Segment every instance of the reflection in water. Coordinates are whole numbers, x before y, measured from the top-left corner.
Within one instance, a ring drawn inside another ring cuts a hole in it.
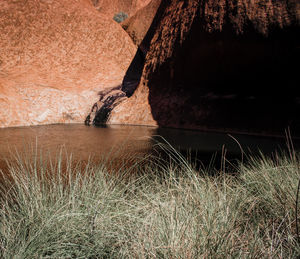
[[[281,138],[253,136],[248,135],[204,132],[192,130],[169,129],[163,128],[159,128],[156,133],[157,135],[164,136],[170,144],[184,150],[188,149],[197,150],[203,153],[213,153],[217,151],[221,151],[224,145],[229,154],[236,155],[241,152],[240,147],[245,151],[249,151],[256,152],[260,150],[264,153],[269,153],[274,151],[279,148],[286,148],[286,140],[284,136]]]
[[[68,154],[72,153],[74,160],[80,160],[87,161],[90,156],[94,162],[108,156],[113,159],[126,155],[142,155],[148,152],[151,147],[150,138],[156,130],[154,128],[144,127],[119,127],[115,126],[101,127],[87,127],[83,125],[71,124],[69,125],[53,125],[11,128],[0,129],[0,152],[2,160],[5,158],[10,158],[11,154],[16,150],[20,152],[24,151],[28,152],[30,146],[37,146],[38,150],[42,150],[54,156],[62,148],[68,152]]]
[[[215,152],[221,153],[223,147],[227,148],[227,154],[239,158],[241,153],[239,146],[233,138],[226,134],[214,133],[207,133],[198,131],[186,130],[157,128],[138,126],[119,126],[95,127],[89,127],[79,124],[72,124],[68,125],[51,125],[0,129],[0,168],[4,166],[4,158],[10,158],[11,152],[15,150],[28,152],[28,146],[37,144],[38,150],[49,152],[51,156],[56,154],[62,146],[70,154],[71,152],[75,160],[81,160],[86,161],[91,157],[93,161],[98,161],[104,158],[115,159],[123,159],[127,157],[138,157],[150,154],[154,143],[163,141],[160,135],[173,146],[183,152],[187,150],[197,151],[198,159],[203,160],[209,160]],[[249,149],[256,152],[258,148],[265,153],[273,152],[278,147],[285,147],[285,138],[268,138],[240,135],[232,135],[239,143],[245,151]]]

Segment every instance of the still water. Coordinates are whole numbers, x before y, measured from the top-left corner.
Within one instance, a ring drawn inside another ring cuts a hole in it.
[[[285,138],[272,138],[233,134],[210,133],[198,131],[148,127],[138,126],[125,126],[89,127],[79,124],[72,124],[68,125],[54,125],[8,128],[0,129],[0,168],[5,166],[4,159],[10,159],[11,155],[17,151],[20,153],[26,153],[31,152],[29,146],[48,152],[54,156],[61,148],[69,154],[72,153],[75,160],[81,160],[86,161],[90,158],[96,162],[104,158],[115,159],[146,156],[152,152],[154,147],[157,143],[166,141],[176,149],[184,153],[192,152],[197,158],[205,163],[209,161],[214,154],[221,154],[226,149],[228,157],[235,158],[241,158],[241,146],[244,151],[256,153],[258,149],[265,153],[269,154],[277,149],[281,149],[286,147],[286,142]]]

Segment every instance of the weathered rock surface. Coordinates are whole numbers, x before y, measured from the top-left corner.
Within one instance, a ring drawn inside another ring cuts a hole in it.
[[[1,33],[0,42],[0,127],[28,125],[73,122],[83,122],[93,104],[99,99],[98,92],[121,85],[125,73],[136,52],[136,48],[132,41],[125,31],[111,19],[99,14],[89,0],[36,0],[18,1],[2,0],[0,4],[0,29]]]
[[[127,19],[121,24],[124,29],[130,36],[133,40],[136,45],[139,46],[142,42],[151,25],[158,8],[161,2],[161,0],[152,0],[149,4],[137,11],[134,15]]]
[[[145,37],[160,4],[161,0],[152,0],[149,4],[137,11],[135,15],[126,20],[129,23],[123,23],[122,26],[127,32],[138,47],[138,49],[124,77],[121,85],[108,91],[103,91],[99,92],[100,98],[92,107],[90,112],[86,118],[85,122],[86,126],[92,124],[97,125],[101,125],[106,123],[110,117],[112,111],[120,104],[133,94],[140,82],[145,60],[145,56],[149,48],[150,42],[146,39],[150,37]]]
[[[151,26],[146,36],[151,39],[150,49],[147,54],[141,82],[131,97],[120,104],[112,111],[108,123],[141,124],[203,129],[229,129],[233,131],[257,131],[261,133],[266,133],[276,131],[282,133],[285,127],[289,126],[300,133],[299,120],[300,102],[298,86],[299,82],[297,67],[293,64],[298,64],[300,56],[299,28],[300,24],[300,2],[295,0],[284,1],[254,0],[250,1],[242,0],[207,0],[203,1],[197,0],[167,0],[162,2]]]
[[[133,15],[140,9],[147,5],[151,0],[91,0],[97,10],[101,13],[112,19],[113,18],[115,14],[117,14],[121,12],[126,13],[129,17]]]

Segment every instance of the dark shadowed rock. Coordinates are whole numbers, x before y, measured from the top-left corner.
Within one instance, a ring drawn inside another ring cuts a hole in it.
[[[109,123],[123,123],[206,129],[267,133],[282,132],[288,125],[296,132],[300,132],[299,123],[299,111],[298,68],[294,65],[299,62],[300,44],[299,37],[300,3],[294,0],[286,1],[252,0],[254,1],[238,0],[175,1],[165,0],[160,6],[146,37],[151,44],[147,54],[141,82],[131,97],[119,105],[111,113]]]

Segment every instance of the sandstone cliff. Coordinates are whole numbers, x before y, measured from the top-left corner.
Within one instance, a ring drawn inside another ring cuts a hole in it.
[[[130,36],[133,40],[136,45],[139,46],[142,42],[151,25],[158,8],[161,2],[161,0],[152,0],[149,4],[139,10],[131,17],[127,19],[121,24],[124,29]]]
[[[137,49],[125,31],[109,17],[100,15],[89,0],[36,0],[18,1],[2,0],[0,4],[0,29],[1,33],[0,42],[0,127],[69,122],[83,122],[93,104],[99,99],[98,92],[105,89],[113,88],[121,84],[125,73]]]
[[[132,16],[140,9],[147,5],[151,0],[91,0],[97,10],[101,13],[112,19],[114,15],[119,13],[122,12],[128,15],[128,17]]]
[[[131,17],[123,22],[122,26],[130,36],[134,42],[139,47],[130,65],[127,70],[120,87],[115,88],[108,90],[100,91],[99,93],[100,99],[96,102],[95,102],[85,120],[85,125],[95,124],[93,125],[98,125],[106,123],[113,109],[122,102],[132,95],[140,81],[141,76],[143,69],[146,54],[150,44],[149,40],[152,36],[151,35],[145,36],[153,20],[161,1],[162,0],[152,0],[149,4],[140,9]],[[106,7],[112,14],[113,7],[124,9],[126,4],[129,9],[135,6],[136,2],[131,3],[130,1],[111,1]],[[143,1],[144,5],[147,1]],[[103,12],[107,9],[101,11]]]
[[[108,122],[115,123],[155,125],[190,128],[223,129],[242,131],[255,130],[261,133],[275,131],[282,132],[287,125],[300,132],[299,121],[300,100],[299,95],[297,69],[296,65],[299,61],[300,43],[299,39],[300,3],[295,0],[282,1],[258,0],[207,0],[203,1],[197,0],[174,1],[166,0],[161,3],[155,18],[148,32],[151,41],[150,48],[147,54],[141,82],[131,97],[120,104],[113,110]]]

